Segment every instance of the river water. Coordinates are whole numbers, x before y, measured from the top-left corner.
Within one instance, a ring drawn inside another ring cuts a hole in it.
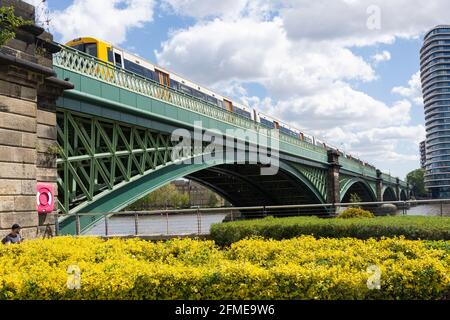
[[[199,217],[195,214],[170,215],[170,216],[163,215],[149,216],[139,216],[138,221],[138,234],[145,235],[179,235],[204,234],[209,234],[210,228],[213,223],[218,223],[222,222],[227,213],[219,214],[215,213],[213,214],[204,214]],[[135,218],[132,216],[114,216],[108,219],[108,235],[135,235]],[[441,216],[441,206],[438,204],[427,205],[412,206],[406,213],[408,215],[437,216]],[[86,234],[89,235],[105,235],[105,221],[101,220],[92,227]],[[442,212],[443,216],[450,216],[450,204],[446,204],[442,206]],[[403,214],[403,210],[398,210],[397,215]]]

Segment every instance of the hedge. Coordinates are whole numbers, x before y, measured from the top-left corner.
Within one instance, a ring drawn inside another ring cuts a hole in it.
[[[317,237],[330,237],[334,238],[351,237],[362,239],[402,236],[408,239],[450,240],[450,217],[400,216],[389,216],[387,217],[344,219],[335,219],[331,218],[327,219],[316,217],[301,217],[279,218],[268,217],[264,219],[239,221],[216,224],[212,225],[211,230],[211,237],[218,244],[224,246],[251,236],[258,236],[269,239],[288,239],[304,235],[313,235]]]
[[[78,238],[65,237],[25,242],[21,245],[0,246],[0,299],[7,299],[444,299],[450,296],[450,242],[429,242],[400,239],[367,240],[349,239],[316,239],[310,236],[304,236],[299,238],[281,241],[257,239],[249,239],[238,242],[225,249],[220,249],[214,242],[186,239],[154,243],[136,239],[122,240],[118,239]],[[76,265],[80,271],[80,289],[67,287],[68,267]],[[380,269],[380,289],[369,289],[368,280],[374,275],[367,270],[371,265]]]
[[[354,208],[350,207],[342,212],[337,216],[337,218],[342,219],[362,218],[373,218],[375,217],[373,213],[369,211],[365,210],[361,208]]]

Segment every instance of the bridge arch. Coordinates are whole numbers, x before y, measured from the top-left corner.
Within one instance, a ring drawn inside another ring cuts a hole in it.
[[[383,195],[382,197],[383,201],[396,201],[398,200],[395,192],[393,188],[389,186],[386,186],[383,191]]]
[[[362,202],[369,202],[376,201],[377,197],[373,190],[370,186],[365,180],[358,178],[352,178],[345,183],[342,187],[340,191],[341,202],[345,203],[349,203],[350,201],[351,194],[357,194],[361,198]]]
[[[251,169],[249,173],[253,173],[261,168],[257,165],[234,165],[234,159],[229,161],[220,160],[212,164],[203,163],[196,161],[201,155],[191,159],[190,163],[171,163],[159,169],[140,176],[116,186],[111,190],[95,197],[91,202],[80,205],[75,208],[73,213],[80,212],[86,213],[93,212],[116,212],[121,210],[151,192],[175,180],[185,177],[193,180],[211,189],[231,203],[238,206],[294,204],[294,198],[291,193],[289,201],[273,196],[276,192],[259,185],[271,183],[271,176],[264,180],[255,174],[248,178],[244,172],[238,170],[238,166],[247,170]],[[301,203],[325,203],[324,197],[309,179],[304,176],[299,170],[285,162],[279,161],[279,172],[274,180],[279,180],[285,187],[289,187],[299,195]],[[239,181],[255,194],[259,194],[261,199],[260,203],[244,201],[234,195],[234,190],[226,187],[222,187],[205,175],[212,173]]]
[[[400,192],[400,199],[401,201],[405,201],[408,200],[408,195],[407,190],[406,192],[403,188]]]

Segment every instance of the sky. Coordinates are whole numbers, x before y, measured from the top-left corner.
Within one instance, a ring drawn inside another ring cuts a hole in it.
[[[435,25],[449,23],[450,0],[237,0],[26,0],[37,6],[37,17],[54,35],[56,41],[63,43],[81,36],[95,36],[119,46],[170,70],[233,99],[277,118],[303,131],[320,137],[331,144],[368,162],[387,173],[404,178],[408,172],[420,167],[419,143],[425,138],[423,103],[421,92],[419,68],[419,53],[424,34]]]

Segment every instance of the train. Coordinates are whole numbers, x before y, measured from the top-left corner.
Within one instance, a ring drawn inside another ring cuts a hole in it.
[[[207,103],[226,110],[230,112],[256,122],[267,128],[279,130],[279,132],[307,143],[322,147],[326,149],[333,149],[346,158],[358,161],[364,165],[373,166],[358,159],[353,158],[349,155],[313,136],[305,133],[285,123],[265,114],[212,91],[207,88],[185,78],[175,73],[160,67],[138,56],[102,40],[92,37],[80,37],[66,43],[67,46],[94,57],[99,60],[138,75],[151,81],[153,81],[177,91],[193,96]]]

